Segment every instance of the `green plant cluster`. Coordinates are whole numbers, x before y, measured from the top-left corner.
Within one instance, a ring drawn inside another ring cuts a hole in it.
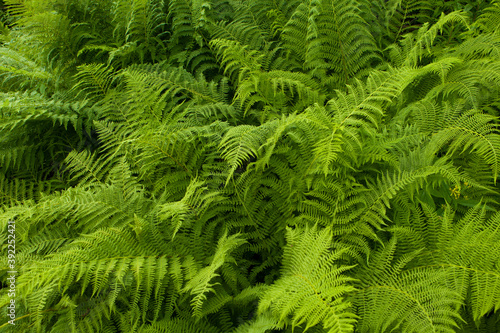
[[[3,0],[0,31],[0,219],[2,254],[7,253],[7,221],[15,221],[16,257],[16,325],[7,323],[9,262],[5,254],[0,259],[0,332],[254,333],[500,332],[500,281],[500,122],[500,1],[359,0]]]

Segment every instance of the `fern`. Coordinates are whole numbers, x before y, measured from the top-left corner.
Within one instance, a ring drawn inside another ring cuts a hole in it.
[[[130,43],[136,43],[137,46],[134,51],[138,56],[141,63],[147,58],[151,58],[152,61],[163,60],[162,52],[165,48],[164,41],[160,38],[163,33],[166,17],[164,10],[165,4],[161,1],[138,0],[133,2],[125,1],[116,1],[112,10],[115,23],[114,34],[123,46]],[[110,54],[110,61],[117,56]]]
[[[266,290],[259,303],[259,313],[270,310],[274,317],[278,318],[280,323],[289,323],[294,327],[306,323],[306,329],[321,323],[328,332],[349,332],[353,331],[354,315],[349,310],[350,304],[343,300],[343,295],[354,290],[348,283],[353,280],[342,274],[351,267],[335,265],[335,261],[342,253],[331,253],[329,249],[331,238],[331,233],[327,229],[319,232],[314,228],[303,230],[287,230],[287,247],[284,252],[282,277]],[[319,265],[310,265],[314,262]]]
[[[200,270],[186,285],[184,291],[189,291],[194,296],[191,302],[193,309],[193,315],[198,318],[201,318],[201,313],[203,302],[207,298],[206,293],[215,291],[213,287],[217,284],[210,282],[213,278],[219,276],[215,272],[223,265],[226,260],[231,260],[231,258],[226,258],[231,251],[245,242],[236,235],[228,237],[225,233],[219,240],[217,248],[210,265]]]
[[[53,0],[33,1],[5,0],[7,13],[1,15],[0,195],[0,238],[4,252],[12,249],[13,232],[16,244],[16,330],[28,332],[421,332],[498,332],[499,276],[498,117],[500,113],[497,2],[466,1],[364,0],[237,0],[185,1],[139,0],[127,1]],[[9,293],[10,258],[0,258],[0,305],[6,315]],[[12,331],[10,322],[1,322],[0,332]]]
[[[446,273],[436,270],[418,268],[403,270],[406,265],[417,255],[418,251],[401,256],[396,262],[392,263],[395,256],[396,241],[393,239],[385,248],[374,253],[372,258],[359,274],[365,278],[362,288],[354,297],[354,304],[359,307],[361,317],[358,328],[362,332],[382,332],[395,329],[405,332],[427,332],[431,331],[448,332],[454,332],[460,317],[457,311],[460,300],[456,291],[445,283]],[[426,285],[420,285],[424,280]]]
[[[303,64],[303,70],[320,80],[324,84],[339,88],[376,58],[374,42],[366,28],[366,24],[359,15],[356,3],[352,1],[332,1],[308,1],[299,5],[294,14],[284,27],[281,35],[287,48],[293,51]]]
[[[482,15],[478,18],[476,22],[477,26],[487,32],[497,32],[499,28],[498,22],[498,18],[500,14],[500,10],[498,1],[492,1],[490,6],[485,9]]]

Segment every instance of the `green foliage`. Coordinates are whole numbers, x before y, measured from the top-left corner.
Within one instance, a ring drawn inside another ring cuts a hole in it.
[[[291,52],[297,59],[304,71],[321,80],[323,84],[335,88],[342,87],[351,78],[370,65],[376,57],[374,42],[366,23],[359,15],[359,9],[355,1],[348,0],[344,1],[305,1],[300,4],[283,28],[281,36],[285,48]]]
[[[499,1],[236,0],[145,0],[121,1],[59,0],[30,1],[6,0],[0,30],[0,237],[4,254],[9,251],[8,221],[15,221],[16,289],[16,326],[1,321],[0,332],[155,332],[246,333],[253,332],[499,332],[500,295],[500,205],[498,180],[500,165]],[[4,319],[9,301],[9,256],[0,258],[0,306]]]
[[[262,296],[259,303],[259,312],[264,312],[268,309],[281,322],[286,322],[289,318],[293,327],[306,323],[306,329],[322,322],[326,332],[348,332],[352,331],[355,318],[354,314],[348,311],[350,304],[343,301],[343,295],[353,291],[353,287],[348,284],[353,279],[342,274],[351,267],[345,266],[338,266],[334,263],[341,257],[342,252],[332,253],[329,248],[331,244],[331,234],[328,229],[318,232],[313,228],[303,232],[292,230],[287,230],[287,244],[283,254],[283,268],[280,279],[268,288]]]

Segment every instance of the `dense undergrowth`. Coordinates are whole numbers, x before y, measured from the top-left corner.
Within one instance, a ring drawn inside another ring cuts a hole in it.
[[[280,332],[500,332],[500,215],[499,211],[500,1],[364,0],[4,0],[0,29],[0,220],[2,245],[0,302],[2,317],[0,332],[200,332],[207,333]],[[9,292],[8,223],[15,221],[15,298]],[[7,304],[15,299],[16,319],[9,324]]]

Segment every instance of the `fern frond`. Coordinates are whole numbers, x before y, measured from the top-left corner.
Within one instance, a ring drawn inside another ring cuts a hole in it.
[[[31,273],[21,276],[19,282],[19,289],[26,288],[33,291],[28,301],[36,310],[34,314],[39,322],[41,321],[41,313],[58,295],[65,294],[70,286],[78,284],[82,295],[89,295],[91,299],[95,295],[104,294],[107,300],[104,304],[104,312],[93,312],[100,318],[108,316],[113,307],[113,299],[126,288],[131,288],[130,306],[133,310],[136,306],[146,307],[150,306],[151,296],[159,298],[163,297],[165,289],[163,285],[167,276],[168,259],[163,255],[156,258],[141,251],[134,243],[133,236],[124,230],[116,229],[109,229],[96,232],[75,242],[65,251],[59,253],[50,260],[43,261],[36,265],[31,266]],[[103,241],[113,245],[111,251],[106,254],[102,253],[95,244],[102,244]],[[99,259],[94,259],[90,253],[95,251],[95,255],[101,254]],[[43,272],[43,278],[39,278],[39,274]],[[97,322],[103,319],[93,318]],[[99,311],[97,307],[92,311]]]
[[[251,72],[260,70],[261,66],[259,60],[262,56],[258,51],[252,50],[248,50],[248,46],[241,45],[238,41],[227,40],[223,39],[213,39],[210,45],[216,49],[216,53],[221,63],[221,65],[225,67],[224,73],[230,77],[233,82],[242,82]]]
[[[154,61],[159,60],[163,60],[162,51],[167,50],[161,38],[166,20],[165,5],[163,0],[158,0],[154,1],[148,0],[135,0],[131,1],[115,1],[112,11],[114,27],[114,37],[120,41],[121,46],[135,44],[137,47],[133,50],[138,54],[141,64],[145,59],[149,58]],[[110,55],[110,61],[115,57]]]
[[[195,322],[189,319],[183,319],[178,318],[176,319],[170,319],[158,321],[154,323],[147,325],[142,326],[138,331],[138,333],[181,333],[185,332],[196,333],[219,333],[220,331],[218,328],[211,325],[208,322],[204,321]]]
[[[425,107],[423,103],[417,110],[421,112],[419,116],[420,122],[423,126],[427,123],[434,128],[432,137],[428,147],[433,153],[437,153],[441,149],[446,148],[447,154],[451,155],[463,153],[470,150],[482,158],[492,171],[493,180],[496,181],[498,174],[498,167],[499,135],[497,127],[493,122],[493,117],[480,113],[476,110],[471,110],[463,112],[461,107],[457,103],[455,106],[445,105],[445,111],[441,115],[447,114],[443,119],[440,114],[438,119],[431,114],[436,111],[435,107]],[[436,119],[434,122],[430,119]]]
[[[97,154],[92,154],[85,150],[79,153],[75,151],[69,153],[66,158],[67,167],[72,175],[73,180],[77,180],[83,185],[101,183],[106,183],[110,169],[114,165],[109,165],[109,162],[103,159],[97,158]]]
[[[254,333],[265,332],[269,330],[275,329],[279,329],[281,328],[277,323],[275,319],[269,314],[262,314],[257,316],[254,320],[247,322],[239,326],[233,331],[230,333]]]
[[[500,292],[500,276],[496,262],[498,261],[497,256],[500,249],[498,245],[498,229],[500,221],[500,215],[496,213],[488,219],[486,215],[486,207],[480,204],[468,211],[458,223],[452,224],[453,215],[449,214],[443,216],[439,242],[436,246],[436,264],[448,273],[448,283],[466,299],[466,304],[470,307],[475,320],[479,319],[500,306],[497,296]]]
[[[201,47],[205,46],[205,42],[202,31],[209,20],[209,14],[211,6],[211,2],[202,0],[198,1],[192,1],[188,2],[180,0],[174,0],[170,2],[169,0],[167,21],[171,23],[173,33],[170,39],[170,44],[169,48],[173,50],[177,49],[184,50],[190,49],[195,42]]]
[[[437,22],[431,26],[424,24],[418,31],[414,39],[408,35],[407,40],[411,43],[409,48],[405,53],[403,64],[405,66],[413,67],[417,65],[424,55],[424,51],[430,53],[430,49],[434,42],[439,32],[442,32],[444,26],[451,23],[457,23],[462,25],[467,28],[469,27],[467,16],[463,13],[458,11],[457,12],[453,12],[446,15],[443,13]]]
[[[375,252],[369,263],[364,267],[358,276],[362,277],[360,289],[353,298],[354,305],[359,308],[360,317],[358,327],[361,332],[384,332],[396,329],[402,332],[455,332],[457,327],[457,321],[461,319],[457,309],[461,304],[461,300],[457,292],[445,283],[446,273],[438,270],[419,268],[403,270],[406,265],[417,255],[418,251],[402,257],[398,261],[393,263],[396,242],[393,238],[385,248]]]
[[[15,89],[31,87],[38,87],[42,88],[43,85],[47,86],[51,85],[55,78],[53,74],[45,68],[34,61],[27,58],[21,53],[9,48],[2,47],[0,50],[0,78],[2,81],[3,89],[1,90],[7,89],[11,90]]]
[[[258,313],[262,314],[268,309],[280,323],[286,323],[290,320],[293,327],[305,324],[305,329],[321,324],[327,332],[352,332],[357,317],[350,311],[350,303],[344,300],[344,295],[355,290],[350,284],[354,280],[343,274],[352,267],[337,265],[336,261],[342,255],[342,251],[331,252],[331,232],[327,229],[318,231],[315,227],[302,230],[287,229],[287,243],[283,256],[283,265],[281,277],[265,291],[259,303]]]
[[[249,125],[239,125],[241,126],[231,128],[226,134],[218,147],[222,150],[221,154],[223,158],[227,160],[231,168],[226,182],[226,186],[230,178],[239,167],[242,167],[243,163],[252,157],[256,157],[258,150],[273,129],[277,125],[274,123],[266,123],[266,126],[261,126],[257,127]]]
[[[385,112],[384,106],[398,96],[413,79],[414,75],[413,71],[406,69],[401,71],[383,72],[373,72],[365,85],[358,80],[356,85],[348,86],[349,94],[337,90],[337,98],[329,101],[327,107],[316,106],[308,108],[305,114],[306,119],[312,122],[320,131],[321,135],[315,146],[315,159],[312,161],[317,163],[320,170],[327,173],[334,161],[343,160],[344,165],[350,165],[349,159],[355,160],[355,152],[361,148],[360,142],[362,135],[369,135],[372,128],[377,128]],[[346,152],[343,158],[341,158],[340,152]]]
[[[201,318],[202,305],[207,298],[207,293],[214,292],[214,288],[217,283],[210,282],[216,277],[219,276],[216,272],[225,262],[232,260],[230,254],[234,250],[246,242],[244,239],[239,238],[239,235],[233,235],[228,237],[226,232],[219,240],[216,251],[210,264],[210,265],[202,269],[188,282],[183,290],[187,292],[188,291],[194,296],[191,302],[193,309],[193,314],[197,319]]]
[[[97,63],[93,64],[82,65],[77,68],[78,72],[75,76],[77,83],[71,88],[77,95],[82,94],[85,99],[94,100],[94,101],[104,97],[112,86],[115,76],[113,67]]]
[[[218,22],[210,27],[210,31],[213,39],[220,40],[232,40],[237,42],[242,45],[247,47],[252,50],[261,50],[268,39],[265,32],[257,25],[255,25],[253,13],[246,11],[242,11],[241,17],[237,20],[230,22]]]
[[[303,63],[303,70],[319,80],[324,84],[336,88],[340,88],[365,67],[376,59],[375,45],[366,24],[359,15],[357,3],[349,0],[327,0],[323,1],[310,1],[304,2],[299,5],[291,18],[284,27],[281,36],[284,41],[284,45]]]
[[[475,23],[475,24],[486,32],[489,32],[497,34],[500,28],[499,19],[500,21],[500,1],[495,0],[490,3],[490,6],[484,9],[482,14],[478,18]]]
[[[390,1],[387,5],[385,21],[386,21],[388,36],[393,42],[397,42],[400,36],[417,29],[422,24],[431,20],[430,16],[431,16],[433,10],[431,1],[401,0],[394,1]]]
[[[203,224],[201,219],[208,209],[222,199],[221,195],[217,191],[213,191],[207,194],[207,189],[203,182],[193,179],[186,189],[184,197],[179,202],[171,202],[161,205],[158,212],[160,219],[171,219],[172,223],[172,240],[183,224],[191,225],[194,222],[198,224]],[[202,229],[202,225],[198,225],[196,228]]]

